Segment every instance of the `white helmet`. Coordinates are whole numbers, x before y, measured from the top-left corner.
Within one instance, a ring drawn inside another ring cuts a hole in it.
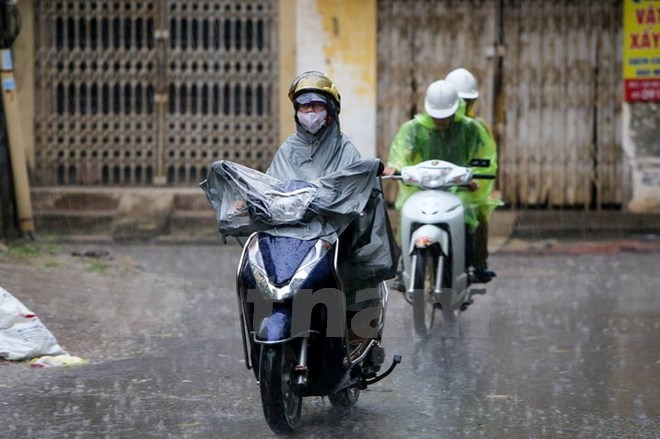
[[[464,99],[476,99],[479,95],[477,88],[477,82],[475,77],[467,70],[463,68],[458,68],[447,74],[446,80],[452,83],[456,88],[460,97]]]
[[[459,105],[459,96],[455,87],[447,81],[443,80],[433,82],[427,89],[424,106],[425,110],[432,118],[441,119],[452,116],[456,111]]]

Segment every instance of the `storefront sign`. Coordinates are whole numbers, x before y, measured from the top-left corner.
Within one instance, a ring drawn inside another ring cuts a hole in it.
[[[660,0],[624,0],[624,31],[623,72],[625,96],[625,101],[660,101]]]

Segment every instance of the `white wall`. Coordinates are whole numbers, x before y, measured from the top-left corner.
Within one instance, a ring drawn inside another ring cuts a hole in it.
[[[364,157],[376,157],[376,56],[375,1],[333,0],[298,0],[296,4],[296,74],[310,70],[319,70],[327,74],[337,85],[341,94],[342,106],[340,121],[342,130],[352,141]]]
[[[631,169],[632,177],[632,198],[628,205],[629,209],[634,212],[660,212],[660,139],[658,135],[660,123],[660,115],[658,111],[659,103],[623,103],[623,147],[626,160]]]

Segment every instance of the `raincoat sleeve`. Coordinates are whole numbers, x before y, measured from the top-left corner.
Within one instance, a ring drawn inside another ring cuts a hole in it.
[[[374,188],[367,203],[360,216],[351,223],[344,238],[349,240],[350,252],[343,255],[342,260],[338,267],[339,273],[345,286],[352,291],[370,288],[382,281],[393,278],[396,274],[397,267],[401,251],[390,223],[386,202],[379,182]]]
[[[200,185],[215,212],[220,232],[226,235],[242,236],[278,225],[299,222],[314,199],[318,190],[316,186],[303,182],[292,188],[292,182],[284,182],[247,167],[229,161],[221,160],[213,163],[207,177]]]
[[[415,147],[417,143],[416,136],[416,121],[413,119],[404,123],[393,140],[389,152],[387,166],[394,167],[398,172],[404,167],[414,165],[422,161],[421,150]],[[395,208],[400,211],[406,199],[419,189],[412,186],[406,186],[399,182],[398,187],[398,194],[395,204]]]
[[[416,143],[415,134],[415,120],[410,120],[403,124],[391,144],[389,152],[387,166],[396,168],[399,172],[403,167],[413,165],[421,161],[421,155],[417,152],[415,147]]]
[[[487,222],[495,208],[504,204],[500,199],[493,199],[491,195],[494,187],[495,180],[478,179],[479,188],[475,191],[465,193],[464,197],[464,201],[470,204],[479,222]],[[480,119],[475,118],[474,123],[479,133],[481,144],[474,154],[474,158],[479,159],[488,159],[490,162],[488,167],[479,167],[474,169],[475,173],[495,176],[497,174],[498,164],[497,147],[491,131],[485,123]]]
[[[357,160],[349,164],[340,172],[335,172],[318,180],[319,189],[315,203],[319,206],[319,214],[328,217],[329,221],[348,243],[347,247],[349,251],[343,255],[338,268],[344,287],[351,291],[372,287],[382,281],[394,277],[400,253],[389,219],[386,204],[377,174],[380,166],[380,160],[368,159]]]
[[[342,170],[323,177],[315,182],[319,187],[316,202],[322,212],[328,212],[334,214],[342,214],[359,213],[364,209],[368,200],[378,171],[379,161],[375,159],[362,159],[349,164]]]

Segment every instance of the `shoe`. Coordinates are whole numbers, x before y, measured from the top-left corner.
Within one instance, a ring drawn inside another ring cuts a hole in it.
[[[395,278],[392,283],[392,289],[402,293],[406,291],[406,287],[403,278],[404,265],[402,256],[399,260]]]
[[[406,290],[405,284],[403,280],[402,274],[397,273],[397,274],[391,285],[393,289],[399,292],[405,292]]]
[[[487,268],[482,268],[474,270],[474,283],[486,283],[490,282],[493,278],[497,276],[495,272]]]

